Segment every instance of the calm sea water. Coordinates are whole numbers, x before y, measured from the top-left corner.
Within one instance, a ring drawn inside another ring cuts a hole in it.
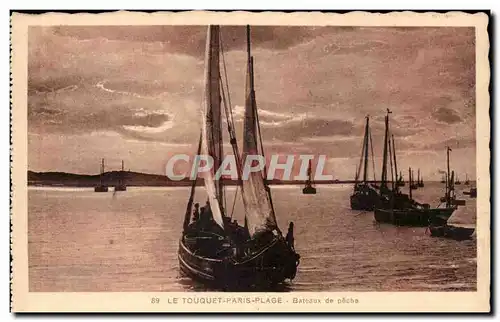
[[[29,279],[30,291],[177,291],[200,290],[200,286],[179,273],[177,256],[178,242],[189,192],[188,188],[130,188],[125,192],[94,193],[92,189],[30,187],[28,194],[29,202]],[[374,222],[373,212],[352,211],[349,207],[349,196],[352,190],[352,185],[319,185],[317,195],[303,195],[300,186],[271,186],[279,225],[284,232],[290,220],[295,222],[296,249],[302,257],[296,278],[288,287],[293,291],[463,291],[476,289],[476,240],[458,241],[430,237],[424,228],[397,227]],[[476,200],[460,194],[467,202],[466,206],[459,208],[450,219],[452,223],[465,226],[476,226]],[[413,193],[418,201],[436,204],[444,188],[438,183],[429,184]],[[243,222],[239,193],[233,218]],[[231,209],[235,188],[228,189],[229,210]],[[202,188],[197,188],[197,202],[204,202],[204,193]],[[457,190],[467,189],[464,185]]]

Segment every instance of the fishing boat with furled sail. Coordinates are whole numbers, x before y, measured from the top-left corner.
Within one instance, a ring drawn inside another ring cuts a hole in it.
[[[103,178],[105,169],[104,160],[103,158],[101,161],[101,165],[99,179],[99,185],[95,186],[94,189],[95,192],[108,192],[108,186],[103,183]]]
[[[382,163],[382,171],[380,187],[379,188],[380,198],[375,208],[381,209],[396,208],[404,208],[412,205],[413,201],[409,198],[407,194],[403,194],[396,183],[396,175],[398,172],[398,167],[394,136],[390,134],[389,115],[393,112],[387,109],[387,114],[385,118],[385,126],[384,145]],[[409,181],[409,186],[411,186],[411,181]]]
[[[445,183],[445,195],[439,199],[441,202],[449,204],[458,206],[459,205],[464,205],[466,204],[465,200],[456,198],[454,182],[455,174],[452,170],[450,175],[450,153],[452,150],[451,148],[447,147],[447,171]]]
[[[368,160],[369,146],[371,146],[372,158],[373,161],[373,146],[371,141],[371,137],[369,123],[369,116],[366,116],[366,121],[361,158],[358,166],[356,170],[355,182],[353,192],[350,197],[350,201],[351,209],[356,210],[365,210],[369,211],[373,210],[376,205],[380,200],[380,195],[374,186],[368,182]],[[363,170],[363,177],[361,182],[359,176],[362,168]],[[375,176],[374,164],[373,166],[373,175]]]
[[[409,199],[405,206],[400,208],[396,208],[392,207],[384,209],[380,208],[375,209],[374,213],[376,221],[379,222],[391,223],[400,226],[412,226],[423,227],[427,226],[431,223],[438,225],[444,225],[456,209],[456,206],[451,206],[447,203],[445,207],[439,206],[431,209],[429,204],[421,204],[412,199],[412,189],[409,188]],[[413,181],[411,168],[409,171],[410,182]]]
[[[303,189],[303,194],[316,194],[316,188],[313,186],[312,181],[313,183],[312,176],[312,169],[311,160],[309,160],[308,170],[307,175],[308,175],[308,179],[306,181],[305,186]]]
[[[388,187],[387,172],[387,160],[386,152],[393,156],[394,162],[390,164],[390,174],[397,173],[397,166],[394,139],[392,142],[392,148],[387,134],[388,128],[388,115],[391,113],[388,109],[388,114],[386,117],[386,141],[384,144],[384,157],[382,181],[380,189],[382,197],[384,197],[374,210],[374,217],[377,222],[390,223],[403,226],[419,226],[423,227],[429,225],[429,222],[442,223],[446,222],[457,207],[443,207],[439,206],[435,208],[431,208],[429,204],[420,203],[414,200],[412,196],[412,191],[413,177],[411,168],[409,168],[409,195],[403,194],[394,183],[392,179],[392,188]]]
[[[430,221],[428,228],[432,237],[442,237],[451,239],[460,240],[470,239],[471,235],[474,233],[475,229],[473,228],[450,225],[446,222],[442,222]],[[454,171],[451,171],[451,176],[449,173],[449,152],[452,150],[447,146],[447,168],[448,170],[447,175],[445,196],[440,201],[445,203],[445,207],[451,209],[456,209],[458,205],[465,205],[465,201],[456,199],[454,184]]]
[[[192,184],[179,245],[178,257],[181,270],[191,277],[227,290],[267,287],[295,278],[300,256],[295,250],[293,243],[293,222],[289,226],[288,233],[285,238],[278,226],[269,186],[266,180],[266,169],[256,172],[250,172],[247,179],[242,176],[242,164],[248,157],[258,155],[263,157],[263,147],[255,96],[253,59],[250,49],[250,27],[247,26],[247,75],[244,123],[243,151],[240,157],[232,119],[232,112],[228,92],[224,90],[224,83],[220,69],[219,61],[222,57],[224,67],[224,56],[219,26],[208,26],[205,58],[205,89],[203,98],[202,129],[198,146],[198,152],[213,157],[213,168],[219,169],[223,153],[222,130],[222,111],[225,115],[231,144],[238,170],[238,188],[241,192],[245,222],[243,227],[233,220],[225,207],[224,181],[218,180],[214,170],[203,172],[205,189],[208,196],[207,205],[198,212],[197,204],[193,209],[196,179]],[[221,109],[221,100],[224,104],[224,110]]]

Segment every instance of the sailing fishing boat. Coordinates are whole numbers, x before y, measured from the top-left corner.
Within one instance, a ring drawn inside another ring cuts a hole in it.
[[[461,182],[458,177],[458,173],[456,177],[455,185],[461,185]]]
[[[400,226],[411,226],[422,227],[427,226],[431,223],[440,224],[444,224],[453,213],[457,206],[441,208],[442,207],[430,208],[430,204],[422,204],[413,200],[412,195],[412,190],[414,189],[409,188],[409,198],[410,202],[403,208],[396,209],[398,208],[383,209],[377,208],[374,213],[376,221],[390,223]],[[411,168],[409,170],[410,183],[413,180]]]
[[[384,145],[382,163],[382,169],[381,182],[379,188],[380,197],[375,207],[380,209],[399,208],[397,209],[407,207],[407,204],[413,205],[413,201],[405,194],[401,192],[396,182],[395,177],[398,172],[398,167],[397,163],[396,150],[394,136],[390,135],[389,116],[392,112],[387,108],[387,114],[385,117],[385,126]],[[389,179],[389,171],[391,176]]]
[[[222,111],[220,107],[221,99],[224,103],[225,113],[229,135],[238,170],[238,189],[240,189],[244,208],[245,225],[241,226],[235,221],[231,220],[232,216],[225,207],[224,182],[216,179],[215,170],[204,172],[204,184],[208,199],[205,206],[198,211],[197,205],[192,209],[197,180],[193,181],[184,220],[182,235],[179,242],[178,256],[180,268],[183,272],[195,279],[208,283],[222,286],[224,290],[275,285],[295,277],[300,256],[295,252],[293,241],[293,223],[290,223],[286,239],[278,227],[270,190],[266,178],[265,171],[251,172],[247,180],[242,179],[241,163],[249,156],[258,153],[263,157],[263,148],[255,96],[253,59],[250,49],[250,29],[247,25],[247,74],[243,145],[243,154],[241,159],[235,134],[229,95],[226,97],[219,65],[219,59],[224,57],[219,26],[208,26],[205,59],[205,90],[203,98],[202,131],[197,151],[211,156],[214,160],[214,168],[219,169],[223,155],[222,146]]]
[[[468,175],[466,172],[466,179],[464,183],[464,185],[469,185],[470,183],[469,178],[468,180]]]
[[[459,205],[465,205],[466,201],[462,199],[458,199],[456,198],[455,189],[455,184],[456,180],[454,180],[455,176],[455,175],[454,171],[451,171],[451,177],[450,174],[449,162],[450,156],[451,148],[447,147],[447,171],[448,175],[446,177],[445,191],[445,195],[439,199],[441,202],[445,202],[454,205],[458,206]]]
[[[120,170],[118,185],[117,183],[114,187],[114,191],[126,191],[127,189],[127,188],[124,181],[125,174],[124,167],[124,162],[122,159],[122,163],[121,172]]]
[[[108,186],[103,184],[104,168],[104,159],[102,159],[101,162],[100,174],[99,179],[99,185],[95,186],[94,189],[95,192],[108,192]]]
[[[356,210],[365,210],[370,211],[374,209],[375,205],[379,202],[380,198],[379,194],[375,188],[368,181],[368,160],[369,146],[371,146],[372,158],[373,160],[373,146],[371,143],[371,137],[369,123],[369,116],[366,116],[366,121],[362,152],[360,161],[356,171],[354,188],[350,200],[351,209]],[[359,180],[359,176],[363,165],[363,178],[361,182]]]
[[[445,175],[443,175],[441,180],[440,183],[446,183]]]
[[[375,221],[380,222],[391,223],[396,225],[407,226],[428,226],[429,222],[446,222],[456,208],[451,207],[449,208],[430,208],[430,204],[423,204],[413,200],[412,193],[413,174],[411,168],[409,168],[409,194],[407,195],[400,192],[397,186],[393,184],[392,190],[388,188],[387,173],[387,153],[390,153],[394,159],[394,166],[391,161],[390,172],[393,173],[393,165],[396,174],[397,172],[397,167],[395,149],[393,140],[392,149],[390,143],[387,139],[388,128],[388,115],[392,112],[388,110],[386,118],[386,142],[384,143],[383,170],[381,188],[381,193],[386,192],[383,196],[385,199],[375,208],[374,213]]]
[[[431,236],[435,236],[456,239],[460,240],[464,239],[468,239],[473,233],[474,229],[470,228],[453,226],[447,224],[447,220],[443,220],[439,221],[429,221],[429,226],[428,226]],[[454,184],[454,171],[452,171],[450,176],[449,157],[449,153],[451,150],[451,148],[447,147],[447,172],[446,181],[445,196],[440,201],[445,203],[444,209],[456,210],[459,207],[457,206],[465,204],[465,201],[456,199]]]
[[[312,184],[313,180],[312,179],[312,169],[311,160],[309,160],[308,173],[307,171],[308,178],[303,189],[303,194],[316,194],[316,189]]]

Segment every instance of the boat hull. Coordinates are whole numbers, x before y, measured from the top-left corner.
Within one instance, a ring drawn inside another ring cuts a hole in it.
[[[374,213],[375,221],[382,223],[389,223],[400,226],[405,226],[424,227],[429,225],[429,223],[434,223],[438,225],[445,224],[456,208],[434,208],[432,209],[375,209]]]
[[[126,191],[127,189],[128,188],[124,185],[117,185],[114,187],[114,191]]]
[[[180,270],[190,277],[198,281],[227,290],[240,290],[258,288],[276,285],[283,282],[287,279],[293,280],[295,277],[300,256],[294,252],[290,250],[283,240],[276,239],[255,256],[250,256],[241,260],[237,261],[231,256],[219,258],[209,258],[198,255],[193,252],[182,238],[179,243],[179,248],[178,257]]]
[[[470,191],[465,191],[464,193],[463,191],[464,195],[469,195],[470,198],[476,198],[477,196],[477,189],[475,188],[471,188]]]
[[[106,186],[96,186],[94,189],[95,192],[108,192],[108,187]]]
[[[303,189],[303,194],[316,194],[316,188],[309,186],[304,188]]]
[[[428,226],[432,237],[442,237],[457,240],[465,240],[470,239],[475,230],[474,228],[470,228],[462,227],[447,225],[441,226]]]
[[[350,196],[350,205],[352,210],[358,210],[371,211],[375,208],[379,201],[378,198],[361,194],[356,194],[356,193]]]
[[[358,185],[360,186],[355,186],[353,194],[350,197],[350,205],[352,210],[372,211],[374,209],[382,203],[381,197],[377,191],[374,188],[367,185]]]

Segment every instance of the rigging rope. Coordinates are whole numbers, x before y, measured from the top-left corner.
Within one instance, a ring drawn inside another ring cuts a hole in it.
[[[219,69],[219,79],[221,83],[222,96],[224,108],[224,112],[228,126],[228,130],[230,138],[230,142],[235,156],[236,163],[238,176],[238,180],[241,181],[241,161],[237,145],[236,138],[234,130],[234,122],[229,88],[226,67],[225,59],[224,54],[224,49],[222,39],[222,34],[219,38],[220,45],[225,83],[223,82],[223,78]],[[237,186],[234,198],[231,212],[230,217],[232,219],[235,207],[237,195],[238,195],[239,186]],[[227,95],[227,101],[226,98],[226,93]],[[224,89],[224,84],[226,89]]]
[[[391,174],[392,188],[394,192],[394,179],[393,166],[393,162],[392,157],[390,157],[390,172]],[[390,140],[388,140],[388,152],[390,156],[392,156],[392,145]]]
[[[361,167],[363,162],[365,149],[366,141],[366,132],[363,140],[362,151],[359,163],[357,168],[356,173],[355,181],[358,182],[359,177],[361,173]]]

